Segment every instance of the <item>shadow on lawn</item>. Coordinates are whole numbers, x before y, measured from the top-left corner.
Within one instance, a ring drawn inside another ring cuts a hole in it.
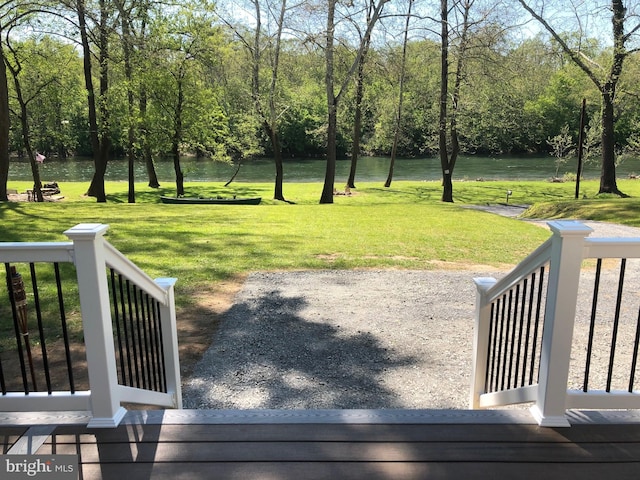
[[[335,326],[306,320],[298,312],[307,305],[302,297],[285,298],[276,290],[249,304],[245,302],[234,305],[223,320],[224,326],[214,337],[213,344],[197,367],[191,382],[185,388],[186,408],[229,408],[307,409],[328,408],[404,408],[393,391],[381,382],[382,374],[388,370],[416,364],[417,359],[383,347],[374,336],[367,332],[348,333]]]

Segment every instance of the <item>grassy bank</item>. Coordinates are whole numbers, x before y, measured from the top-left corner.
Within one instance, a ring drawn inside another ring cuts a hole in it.
[[[506,191],[512,191],[508,202],[518,204],[533,204],[569,200],[574,197],[575,185],[571,183],[552,183],[544,181],[505,181],[485,182],[468,181],[454,183],[454,199],[457,204],[476,204],[506,202]],[[382,183],[357,183],[357,188],[352,196],[335,196],[335,204],[345,205],[410,204],[421,203],[438,204],[442,193],[442,188],[439,182],[431,181],[397,181],[389,188],[384,188]],[[185,184],[186,196],[261,196],[265,205],[282,204],[273,199],[273,183],[233,183],[228,187],[224,187],[222,183],[192,182]],[[287,200],[299,205],[317,205],[322,191],[322,183],[284,183],[284,193]],[[164,182],[160,189],[152,189],[143,184],[136,184],[136,202],[141,203],[159,203],[159,195],[175,196],[175,185]],[[82,196],[88,187],[88,183],[59,183],[66,202],[95,204],[95,199]],[[106,182],[107,199],[111,203],[127,203],[127,184],[123,182]],[[582,183],[581,193],[590,198],[596,194],[599,184],[593,180]],[[632,196],[640,196],[640,181],[621,181],[623,190],[628,187]],[[9,182],[8,186],[21,192],[32,187],[30,182]],[[341,190],[343,185],[336,183],[336,189]]]
[[[636,201],[632,199],[596,199],[572,201],[575,185],[540,182],[457,182],[454,187],[456,204],[440,203],[441,186],[436,182],[396,182],[389,190],[372,183],[362,183],[352,196],[336,196],[333,205],[317,205],[321,184],[286,184],[284,193],[291,204],[272,200],[272,184],[234,184],[225,189],[220,184],[192,183],[187,185],[187,195],[263,195],[263,205],[251,206],[165,205],[159,203],[159,194],[173,194],[173,185],[165,185],[160,191],[137,185],[137,204],[126,204],[127,184],[107,182],[108,204],[96,204],[94,199],[82,196],[87,184],[75,183],[60,184],[64,200],[53,203],[10,203],[0,205],[0,241],[64,240],[63,231],[78,223],[105,223],[110,225],[107,239],[153,276],[176,276],[180,293],[197,291],[207,285],[252,271],[267,270],[340,268],[407,268],[420,269],[453,268],[478,264],[504,268],[515,264],[548,237],[548,233],[537,226],[462,207],[467,205],[505,202],[507,189],[512,192],[509,201],[515,204],[577,205],[592,214],[606,208],[611,216],[602,218],[636,224],[633,214],[626,213],[626,207]],[[620,187],[630,194],[640,196],[640,190],[633,181],[621,181]],[[582,192],[597,192],[597,182],[584,182]],[[8,186],[22,192],[30,185],[16,181]]]

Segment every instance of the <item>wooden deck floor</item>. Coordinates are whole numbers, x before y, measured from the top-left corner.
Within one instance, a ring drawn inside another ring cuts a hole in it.
[[[640,477],[640,415],[635,412],[572,413],[572,428],[539,428],[525,411],[485,411],[399,410],[379,411],[357,410],[291,411],[157,411],[130,411],[122,424],[116,429],[87,429],[82,415],[69,415],[53,427],[28,427],[36,423],[47,423],[45,416],[22,417],[18,420],[0,417],[0,439],[4,453],[79,454],[81,479],[127,480],[142,479],[292,479],[301,480],[324,479],[537,479],[634,479]]]

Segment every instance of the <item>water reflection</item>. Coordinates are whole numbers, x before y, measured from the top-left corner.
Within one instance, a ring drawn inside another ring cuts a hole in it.
[[[556,169],[553,157],[473,157],[459,157],[454,173],[454,179],[515,180],[543,180],[554,176]],[[39,166],[42,181],[90,181],[94,172],[92,159],[72,158],[67,160],[49,159]],[[185,158],[181,162],[186,181],[227,182],[238,167],[206,159]],[[439,159],[435,158],[397,159],[394,170],[394,180],[437,180],[441,177]],[[318,182],[324,179],[326,165],[323,160],[294,159],[285,161],[284,172],[286,182]],[[268,158],[243,163],[236,178],[237,182],[271,182],[275,176],[274,162]],[[356,181],[384,181],[388,175],[389,159],[385,157],[362,157],[358,163]],[[117,159],[109,162],[105,179],[113,181],[127,181],[127,160]],[[9,179],[28,181],[32,178],[29,164],[25,161],[13,160],[10,165]],[[155,162],[157,174],[161,182],[174,181],[173,163],[169,158]],[[640,159],[626,161],[617,168],[618,176],[623,177],[633,173],[640,173]],[[342,160],[337,163],[336,184],[344,183],[349,175],[350,161]],[[135,168],[136,181],[144,182],[146,178],[146,167],[140,161]],[[596,165],[587,165],[584,172],[585,178],[598,178],[600,168]],[[559,175],[576,172],[575,160],[570,160],[560,168]]]

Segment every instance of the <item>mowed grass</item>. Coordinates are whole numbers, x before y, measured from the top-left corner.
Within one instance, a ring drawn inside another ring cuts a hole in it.
[[[127,204],[127,183],[107,182],[108,204],[99,204],[83,195],[87,183],[60,183],[64,201],[41,203],[0,203],[0,241],[66,241],[63,231],[79,223],[109,223],[107,239],[153,277],[167,276],[178,278],[177,290],[181,298],[203,289],[215,289],[216,282],[242,276],[252,271],[314,269],[398,268],[407,269],[467,268],[477,265],[509,269],[550,236],[546,230],[528,223],[463,207],[478,204],[494,204],[506,201],[506,191],[511,190],[510,203],[523,204],[582,205],[591,213],[608,204],[625,211],[625,205],[636,205],[634,199],[596,199],[597,182],[583,182],[582,192],[592,199],[573,201],[575,185],[540,182],[455,182],[453,205],[440,202],[441,188],[438,182],[395,182],[389,190],[379,184],[361,183],[351,196],[337,195],[332,205],[318,205],[322,184],[285,184],[285,196],[290,203],[274,201],[272,184],[232,184],[227,189],[216,183],[190,183],[186,185],[187,196],[211,196],[220,195],[263,196],[263,204],[256,206],[166,205],[159,203],[160,194],[174,195],[173,185],[166,184],[160,189],[151,189],[141,184],[137,185],[137,204]],[[620,181],[620,187],[629,194],[640,196],[640,188],[632,181]],[[9,187],[22,191],[30,186],[28,182],[10,182]],[[634,224],[631,212],[626,223]]]

